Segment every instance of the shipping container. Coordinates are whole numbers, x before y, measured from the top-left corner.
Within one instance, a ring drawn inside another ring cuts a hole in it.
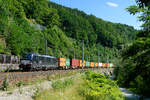
[[[98,63],[98,67],[102,67],[102,63]]]
[[[106,63],[105,66],[107,69],[109,67],[109,63]]]
[[[63,67],[63,69],[66,65],[66,59],[64,58],[58,58],[58,65],[59,67]]]
[[[104,68],[105,67],[105,63],[102,63],[102,67]]]
[[[71,59],[71,62],[70,63],[72,68],[76,68],[80,66],[80,60],[76,59]]]
[[[98,63],[96,63],[96,67],[98,67]]]
[[[94,67],[96,67],[96,62],[94,62]]]
[[[114,64],[110,63],[110,67],[114,67]]]
[[[86,61],[86,67],[90,67],[90,62]]]
[[[70,67],[70,59],[66,59],[66,66],[69,67]]]
[[[82,64],[82,60],[80,60],[80,67],[85,67],[86,62],[84,60],[84,65]]]
[[[94,62],[90,62],[90,67],[94,67]]]

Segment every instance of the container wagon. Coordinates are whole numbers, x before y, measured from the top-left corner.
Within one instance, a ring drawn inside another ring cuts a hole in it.
[[[110,67],[114,67],[115,66],[111,63],[110,62]]]
[[[67,58],[66,61],[66,69],[69,69],[70,67],[70,59]]]
[[[72,69],[80,67],[80,60],[76,59],[71,59],[70,64]]]
[[[93,68],[94,66],[94,62],[90,62],[90,67]]]
[[[98,63],[98,67],[102,67],[102,63]]]
[[[96,67],[98,67],[98,63],[96,63]]]
[[[20,69],[19,68],[20,57],[18,56],[10,55],[0,54],[0,72],[3,71],[16,70]]]
[[[90,62],[86,61],[86,63],[85,67],[88,68],[90,67]]]
[[[86,63],[85,60],[82,65],[82,60],[80,60],[80,64],[79,68],[85,67]]]
[[[66,59],[64,58],[58,58],[58,63],[59,69],[66,69]]]

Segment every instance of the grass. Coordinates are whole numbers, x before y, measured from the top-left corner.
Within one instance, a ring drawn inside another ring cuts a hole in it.
[[[40,95],[39,95],[33,99],[36,100],[85,100],[85,98],[80,95],[79,95],[78,91],[80,84],[84,81],[82,81],[81,77],[76,77],[76,79],[71,79],[73,78],[66,79],[62,81],[60,80],[53,83],[53,88],[51,89],[45,90],[40,93]]]
[[[80,72],[81,71],[75,71],[73,72],[61,73],[45,76],[41,76],[33,78],[30,79],[30,77],[28,80],[24,81],[18,81],[12,84],[10,84],[8,79],[6,75],[6,77],[5,82],[4,80],[2,88],[0,88],[0,91],[11,91],[17,88],[19,88],[21,90],[20,88],[24,86],[32,85],[44,82],[45,81],[52,81],[65,77],[71,76]]]
[[[40,95],[37,96],[33,99],[36,100],[125,100],[125,99],[118,87],[115,81],[110,80],[108,77],[109,76],[100,75],[102,74],[97,74],[93,72],[87,72],[83,75],[83,77],[81,73],[80,76],[73,76],[76,78],[72,79],[68,79],[63,81],[61,80],[53,82],[52,89],[45,90],[41,91]]]

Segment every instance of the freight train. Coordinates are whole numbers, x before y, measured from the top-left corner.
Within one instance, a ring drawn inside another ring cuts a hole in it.
[[[24,71],[38,70],[42,70],[57,69],[69,69],[86,68],[96,68],[100,67],[105,68],[109,67],[113,67],[115,66],[111,63],[102,63],[94,62],[84,61],[82,65],[82,60],[78,59],[72,59],[59,57],[59,58],[52,56],[42,55],[31,53],[29,53],[25,55],[20,59],[20,57],[12,55],[10,55],[0,54],[0,72],[3,71],[16,70],[20,69]]]
[[[105,68],[109,67],[113,67],[115,66],[111,63],[102,63],[94,62],[84,61],[82,64],[82,60],[78,59],[60,58],[62,57],[57,58],[53,56],[42,55],[31,53],[30,54],[26,54],[23,59],[21,59],[20,63],[19,68],[25,71],[36,70],[42,70],[57,69],[70,69],[85,68],[96,68],[101,67]]]

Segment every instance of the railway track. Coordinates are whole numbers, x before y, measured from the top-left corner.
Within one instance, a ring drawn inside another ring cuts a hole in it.
[[[9,81],[9,84],[13,84],[18,82],[21,81],[28,81],[34,79],[32,78],[37,78],[43,76],[48,76],[57,74],[61,74],[60,75],[64,73],[72,72],[84,70],[88,70],[86,69],[76,69],[74,70],[53,70],[43,71],[39,71],[25,72],[12,72],[0,73],[0,87],[2,87],[3,82],[5,79],[7,77]]]
[[[2,87],[2,84],[6,77],[8,78],[9,82],[9,84],[13,84],[18,82],[21,81],[27,81],[31,80],[35,78],[42,77],[40,76],[44,77],[42,76],[48,76],[57,74],[61,74],[59,75],[64,74],[70,72],[74,72],[86,70],[97,70],[102,71],[102,70],[99,70],[102,69],[103,68],[91,68],[93,69],[77,69],[71,70],[73,69],[65,70],[55,70],[41,71],[24,72],[12,72],[0,73],[0,87]],[[104,72],[108,70],[109,69],[104,68],[103,71],[104,71]]]

